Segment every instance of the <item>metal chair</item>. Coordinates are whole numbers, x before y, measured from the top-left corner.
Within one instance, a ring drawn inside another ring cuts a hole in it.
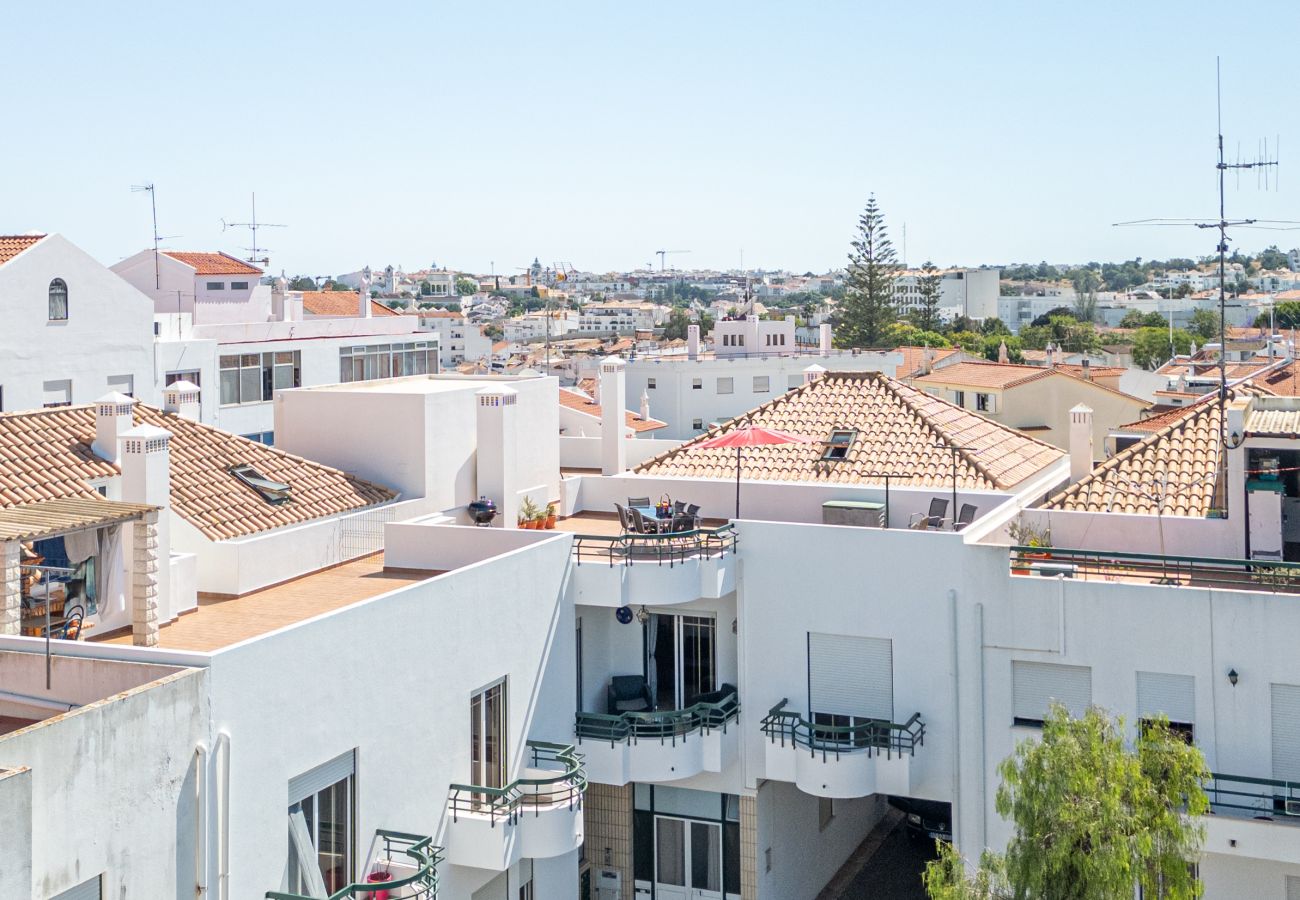
[[[622,505],[615,502],[616,509],[623,532],[631,532],[635,530],[633,521],[629,510]]]
[[[927,514],[914,513],[909,520],[909,528],[917,530],[936,529],[941,528],[948,505],[948,499],[932,498],[929,505],[929,510]]]
[[[674,501],[673,506],[674,514],[679,515],[685,513],[686,505],[684,501]]]
[[[638,712],[653,710],[653,700],[646,678],[640,675],[616,675],[611,677],[607,690],[607,715],[619,715],[624,712]]]
[[[696,526],[696,521],[694,517],[688,515],[682,514],[680,515],[674,515],[671,520],[670,528],[672,533],[681,533],[695,530]]]
[[[972,504],[963,504],[961,507],[955,523],[954,530],[959,531],[971,523],[977,514],[977,507]]]
[[[689,504],[685,510],[686,514],[697,518],[700,511],[700,506],[696,504]]]
[[[657,524],[647,519],[636,507],[632,507],[629,511],[632,517],[634,524],[634,532],[639,534],[648,535],[658,534],[659,532]]]
[[[651,502],[649,497],[628,497],[628,507],[651,507]]]
[[[84,619],[84,608],[78,605],[65,609],[63,625],[51,629],[53,638],[69,640],[80,640]]]

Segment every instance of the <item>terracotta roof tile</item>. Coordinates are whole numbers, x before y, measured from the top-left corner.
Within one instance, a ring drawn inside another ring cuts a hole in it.
[[[19,254],[43,239],[47,235],[41,234],[34,235],[0,235],[0,265],[5,264]]]
[[[135,404],[134,421],[158,426],[172,432],[170,447],[172,509],[211,540],[231,539],[394,500],[394,492],[334,469],[214,428],[141,404]],[[0,415],[0,508],[39,500],[99,496],[89,482],[120,475],[119,467],[96,456],[90,449],[95,436],[95,407],[86,405]],[[274,506],[228,473],[232,466],[247,463],[268,478],[291,485],[290,500]]]
[[[163,254],[195,269],[197,275],[263,275],[262,270],[244,261],[223,253],[171,251],[163,250]]]
[[[929,384],[940,383],[1004,389],[1053,375],[1053,370],[1049,368],[992,362],[958,362],[916,379],[917,384]]]
[[[357,317],[359,313],[359,293],[355,291],[302,291],[304,313],[315,316]],[[372,299],[371,304],[372,316],[395,316],[401,314]]]
[[[583,414],[589,415],[598,419],[602,416],[602,407],[588,396],[565,388],[560,388],[558,393],[560,405]],[[643,419],[638,415],[630,411],[625,411],[626,425],[638,433],[655,430],[667,427],[667,423],[654,419]]]
[[[853,484],[880,483],[880,473],[908,473],[907,486],[952,486],[953,479],[951,446],[970,448],[958,451],[957,486],[972,489],[1004,489],[1017,484],[1064,457],[1063,451],[979,416],[880,373],[870,372],[828,373],[812,383],[796,388],[740,417],[635,468],[638,473],[686,477],[735,478],[736,455],[729,450],[698,447],[701,440],[734,429],[740,421],[815,438],[819,443],[750,448],[742,454],[742,477],[760,480]],[[855,429],[857,433],[844,461],[822,462],[823,443],[834,429]]]
[[[927,348],[932,355],[932,365],[960,351],[950,348],[931,348],[907,346],[899,346],[888,352],[902,354],[903,361],[896,370],[895,377],[902,379],[912,377],[919,374],[924,364],[925,355]]]

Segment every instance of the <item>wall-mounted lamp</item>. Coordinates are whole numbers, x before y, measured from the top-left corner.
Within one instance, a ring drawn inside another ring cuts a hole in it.
[[[733,622],[731,624],[731,629],[733,634],[738,634],[738,620],[735,618],[733,618]]]
[[[1239,679],[1239,675],[1235,668],[1231,668],[1227,674],[1228,679],[1231,685],[1234,687],[1238,684]]]
[[[1228,449],[1236,449],[1240,447],[1244,441],[1244,437],[1241,433],[1234,429],[1227,437],[1225,442],[1227,445]]]
[[[644,624],[650,619],[650,614],[643,604],[636,613],[636,618],[640,623]]]

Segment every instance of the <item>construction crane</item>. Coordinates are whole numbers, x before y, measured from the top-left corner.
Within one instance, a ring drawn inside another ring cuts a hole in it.
[[[660,270],[662,273],[665,269],[665,259],[666,255],[682,254],[692,252],[689,250],[661,250],[654,251],[654,253],[658,255],[660,260]]]

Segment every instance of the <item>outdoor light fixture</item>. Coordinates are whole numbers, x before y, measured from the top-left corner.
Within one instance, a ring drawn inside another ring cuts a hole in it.
[[[1239,675],[1235,668],[1231,668],[1227,674],[1228,680],[1234,688],[1237,684],[1239,679]]]
[[[651,616],[644,605],[642,605],[636,613],[636,618],[640,623],[645,624]]]
[[[1237,449],[1243,442],[1243,438],[1239,431],[1234,429],[1225,441],[1229,449]]]

